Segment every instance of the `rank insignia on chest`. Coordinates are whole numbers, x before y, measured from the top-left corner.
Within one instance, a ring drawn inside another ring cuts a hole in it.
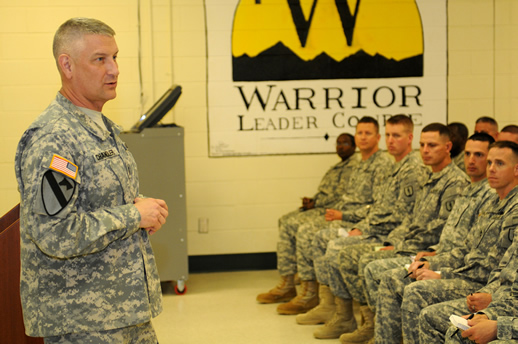
[[[414,191],[412,186],[408,186],[404,188],[404,192],[407,197],[409,197],[413,196],[414,192]]]

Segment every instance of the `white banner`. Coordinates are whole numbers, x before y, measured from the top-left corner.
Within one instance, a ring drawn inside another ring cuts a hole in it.
[[[357,121],[364,116],[376,117],[380,123],[382,135],[386,118],[398,114],[410,115],[415,122],[415,144],[419,139],[420,129],[430,122],[447,122],[447,0],[205,0],[207,22],[209,155],[213,157],[222,156],[328,153],[336,151],[334,145],[337,136],[345,131],[354,134]]]

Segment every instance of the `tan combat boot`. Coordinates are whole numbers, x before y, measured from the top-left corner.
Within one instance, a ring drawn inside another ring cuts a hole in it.
[[[315,281],[301,281],[301,286],[302,290],[301,294],[297,296],[287,303],[279,305],[277,309],[278,314],[287,315],[294,315],[304,313],[317,306],[319,302],[318,299],[318,295],[317,291],[318,287],[318,283]]]
[[[361,306],[360,311],[362,315],[363,325],[355,331],[351,333],[345,333],[340,336],[340,342],[343,344],[363,344],[367,343],[374,338],[374,321],[375,313],[371,311],[368,306]]]
[[[334,300],[334,296],[331,291],[329,287],[325,285],[319,285],[319,299],[320,303],[314,308],[304,314],[300,314],[296,316],[296,321],[298,324],[305,325],[323,324],[324,323],[331,318],[335,311],[336,307]]]
[[[296,289],[294,283],[294,275],[288,275],[286,276],[281,276],[281,280],[277,286],[266,293],[259,294],[256,299],[260,303],[276,303],[285,302],[290,300],[296,296]]]
[[[352,301],[351,299],[348,300],[337,297],[335,297],[336,310],[331,319],[326,322],[325,325],[317,329],[314,333],[314,337],[320,339],[332,339],[339,338],[341,334],[350,332],[354,331],[357,327],[356,321],[353,314]]]

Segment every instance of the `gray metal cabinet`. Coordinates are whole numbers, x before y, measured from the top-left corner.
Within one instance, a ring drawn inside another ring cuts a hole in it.
[[[186,212],[185,177],[184,138],[184,129],[180,127],[156,127],[145,129],[138,133],[122,133],[121,138],[128,146],[136,161],[138,166],[140,186],[140,193],[149,197],[165,199],[169,208],[169,216],[166,223],[158,232],[151,236],[151,240],[161,281],[177,281],[177,293],[184,293],[184,284],[188,277],[187,229]]]

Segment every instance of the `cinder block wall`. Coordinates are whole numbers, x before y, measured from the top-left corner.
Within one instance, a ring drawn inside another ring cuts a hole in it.
[[[18,202],[13,160],[16,145],[23,131],[48,104],[59,89],[59,79],[51,51],[52,37],[57,27],[68,18],[76,16],[96,17],[106,22],[116,30],[121,72],[117,99],[108,103],[103,110],[106,115],[128,130],[140,116],[173,82],[183,86],[183,94],[174,111],[165,121],[177,123],[185,128],[189,255],[203,255],[276,251],[278,217],[299,206],[301,196],[312,196],[322,175],[337,159],[334,154],[318,155],[228,158],[208,159],[206,91],[206,50],[203,0],[128,0],[98,1],[27,0],[13,1],[0,0],[0,116],[3,134],[0,139],[0,213],[5,213]],[[449,122],[462,121],[472,130],[476,118],[483,115],[494,116],[502,126],[518,122],[517,108],[518,64],[517,58],[518,2],[511,0],[448,0],[448,53],[449,63],[448,96]],[[209,234],[198,234],[198,218],[209,218]]]

